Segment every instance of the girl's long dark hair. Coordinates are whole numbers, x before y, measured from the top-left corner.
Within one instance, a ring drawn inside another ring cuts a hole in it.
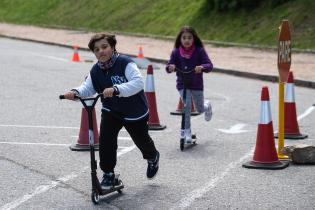
[[[181,45],[181,37],[184,32],[187,32],[192,34],[193,35],[194,43],[196,47],[203,47],[203,44],[201,40],[198,36],[195,30],[190,26],[183,26],[177,36],[176,39],[174,47],[177,48],[179,48]]]

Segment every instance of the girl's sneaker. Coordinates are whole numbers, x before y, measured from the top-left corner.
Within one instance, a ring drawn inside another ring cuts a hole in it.
[[[210,121],[212,117],[212,108],[210,102],[211,101],[206,100],[208,101],[205,101],[204,105],[205,113],[204,111],[204,116],[206,121]]]
[[[192,138],[191,129],[185,129],[185,142],[188,143],[192,143]]]

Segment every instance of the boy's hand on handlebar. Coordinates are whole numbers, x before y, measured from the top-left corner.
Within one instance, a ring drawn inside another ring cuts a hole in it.
[[[64,98],[70,100],[74,100],[74,98],[76,94],[75,92],[71,91],[68,92],[64,94]]]
[[[195,73],[202,73],[202,71],[203,67],[201,66],[196,66],[195,69]]]
[[[174,72],[176,68],[177,67],[173,64],[170,64],[168,67],[169,72]]]
[[[104,98],[109,97],[113,97],[114,95],[114,91],[115,91],[113,87],[109,87],[111,88],[105,88],[103,92],[103,94]]]

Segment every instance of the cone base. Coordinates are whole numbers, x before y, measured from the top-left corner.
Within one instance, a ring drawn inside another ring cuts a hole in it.
[[[89,151],[90,149],[90,145],[74,144],[73,144],[69,147],[71,151]],[[95,151],[98,151],[99,150],[99,146],[97,143],[95,146],[94,144]]]
[[[166,128],[166,126],[164,125],[148,125],[148,129],[151,130],[162,130]]]
[[[284,134],[284,138],[287,139],[295,139],[293,140],[304,139],[308,137],[308,135],[306,134]],[[278,138],[278,133],[274,134],[274,137],[277,138]]]
[[[276,163],[259,163],[252,161],[248,161],[250,162],[245,163],[242,165],[244,168],[255,169],[259,169],[276,170],[283,169],[289,166],[289,162],[287,161],[280,161]]]
[[[177,111],[178,110],[169,113],[172,115],[182,115],[182,111]],[[191,112],[191,116],[201,115],[200,114],[199,112]]]

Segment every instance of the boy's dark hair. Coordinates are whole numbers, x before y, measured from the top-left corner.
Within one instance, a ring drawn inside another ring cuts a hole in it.
[[[91,51],[94,51],[95,43],[96,42],[103,39],[106,39],[109,44],[114,50],[115,52],[116,50],[116,45],[117,41],[115,37],[115,35],[102,33],[98,33],[100,34],[96,34],[92,36],[88,44],[88,46]]]
[[[187,32],[192,34],[193,35],[194,43],[196,47],[203,47],[203,44],[201,40],[198,36],[195,30],[190,26],[183,26],[177,36],[176,39],[174,47],[177,48],[179,48],[181,45],[181,37],[184,32]]]

